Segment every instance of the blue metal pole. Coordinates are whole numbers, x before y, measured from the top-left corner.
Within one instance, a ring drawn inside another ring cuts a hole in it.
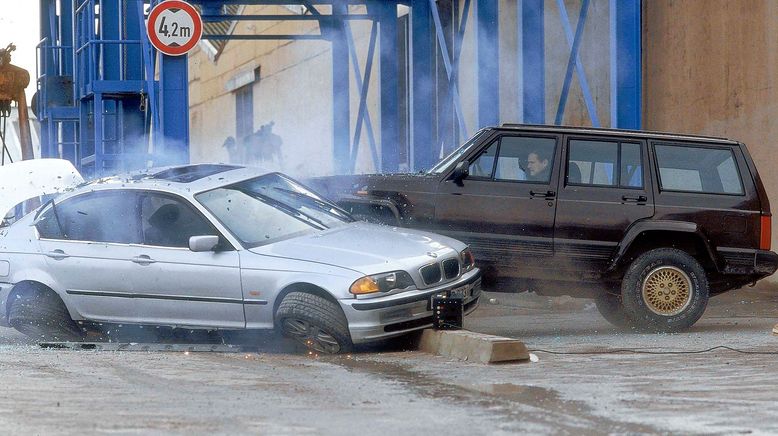
[[[74,32],[73,5],[72,1],[61,1],[60,6],[59,27],[61,50],[62,55],[61,59],[60,74],[69,77],[74,81]],[[76,125],[72,120],[61,122],[62,151],[55,149],[50,151],[53,157],[60,157],[71,161],[75,166],[76,162],[76,150],[72,144],[76,142]],[[75,97],[75,90],[72,84],[70,90]]]
[[[568,95],[572,80],[572,76],[575,65],[575,62],[581,42],[590,0],[583,0],[581,6],[576,32],[569,57],[566,73],[555,120],[555,124],[559,125],[563,122],[563,117]]]
[[[47,98],[47,88],[50,78],[55,74],[56,68],[53,53],[55,51],[48,47],[55,46],[57,42],[50,23],[56,19],[56,11],[52,0],[41,0],[39,13],[40,33],[41,40],[45,39],[45,41],[41,46],[41,50],[39,59],[41,70],[37,71],[37,75],[42,76],[40,86],[43,91],[39,96],[41,98]],[[41,120],[41,153],[42,157],[55,157],[56,135],[51,134],[50,129],[51,118],[47,110],[47,101],[40,100],[38,105],[39,111],[44,116]]]
[[[521,4],[521,37],[522,63],[521,67],[522,75],[522,100],[523,106],[522,121],[528,123],[545,124],[545,62],[544,31],[544,0],[523,0]]]
[[[380,165],[375,139],[369,112],[367,106],[367,99],[372,71],[375,48],[377,41],[378,24],[374,22],[372,23],[367,58],[364,75],[364,79],[362,79],[359,63],[349,23],[345,22],[344,24],[357,87],[360,89],[360,100],[353,142],[351,150],[350,161],[350,173],[353,173],[358,155],[359,145],[361,137],[361,131],[363,123],[366,127],[371,154],[373,160],[374,168],[378,169]]]
[[[436,37],[440,50],[447,76],[448,83],[454,106],[456,116],[459,126],[461,136],[464,138],[468,137],[467,131],[460,99],[457,83],[455,79],[458,76],[457,65],[453,63],[450,56],[443,29],[443,25],[440,16],[435,0],[429,0],[430,6],[435,27]]]
[[[478,82],[478,95],[479,127],[498,124],[500,119],[499,70],[499,33],[498,0],[482,0],[477,3],[476,11],[477,15],[477,30],[478,42],[477,46]]]
[[[633,129],[642,129],[642,58],[641,31],[641,0],[610,0],[611,20],[611,126],[616,128]]]
[[[105,40],[119,40],[121,36],[119,19],[120,13],[119,6],[119,2],[110,0],[101,1],[100,4],[101,9],[99,17],[100,31],[100,39]],[[121,52],[119,44],[101,44],[98,50],[102,65],[102,76],[98,75],[97,80],[121,80],[120,67]]]
[[[428,0],[413,0],[411,12],[411,48],[412,80],[411,102],[412,118],[412,140],[411,144],[413,159],[411,169],[415,171],[431,167],[436,160],[436,150],[433,138],[433,112],[430,105],[434,98],[433,63],[433,37],[430,4]]]
[[[335,21],[328,28],[332,49],[332,81],[333,103],[333,146],[335,170],[336,174],[345,174],[350,172],[350,103],[349,74],[349,48],[342,21]],[[332,12],[336,14],[344,14],[348,12],[346,4],[334,4]]]
[[[188,80],[188,55],[176,56],[162,55],[160,66],[160,107],[161,113],[160,120],[161,124],[160,129],[163,138],[157,138],[156,144],[162,144],[162,150],[157,157],[159,162],[169,164],[180,164],[189,162],[189,121]]]
[[[586,75],[582,62],[578,53],[575,54],[575,71],[578,76],[585,103],[587,107],[593,127],[601,127],[596,106],[594,103]],[[563,0],[557,0],[562,26],[571,51],[574,43],[574,37],[566,7]]]
[[[371,1],[367,3],[369,13],[377,12],[380,29],[380,92],[381,122],[381,172],[396,172],[399,167],[399,151],[398,147],[399,139],[399,68],[396,48],[398,35],[397,16],[397,0],[386,0],[384,1]]]

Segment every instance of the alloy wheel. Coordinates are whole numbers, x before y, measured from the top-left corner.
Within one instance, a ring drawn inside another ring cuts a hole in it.
[[[287,318],[283,320],[282,327],[283,332],[305,346],[311,349],[322,353],[335,354],[340,351],[340,345],[336,339],[331,335],[317,326],[301,319],[291,318]]]
[[[671,266],[661,266],[653,270],[648,274],[643,282],[642,289],[642,293],[643,299],[649,309],[656,314],[664,316],[672,316],[680,314],[688,307],[692,300],[691,285],[691,281],[688,275],[679,268]]]

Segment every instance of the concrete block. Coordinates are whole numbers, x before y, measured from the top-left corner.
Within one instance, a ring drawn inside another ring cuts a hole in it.
[[[419,345],[419,350],[433,354],[469,361],[484,363],[493,363],[529,360],[529,352],[524,343],[519,340],[462,330],[439,330],[425,329],[423,333]]]

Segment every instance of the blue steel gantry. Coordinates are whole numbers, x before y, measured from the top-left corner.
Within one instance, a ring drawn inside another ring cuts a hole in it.
[[[272,35],[203,34],[205,40],[328,40],[332,48],[332,91],[334,160],[337,173],[353,172],[361,137],[364,133],[376,168],[382,171],[398,171],[401,137],[410,138],[411,170],[426,168],[437,160],[442,128],[455,142],[465,138],[477,128],[500,123],[500,88],[499,18],[504,0],[457,0],[453,20],[441,12],[441,1],[425,0],[191,0],[201,8],[204,22],[282,20],[317,20],[321,30],[319,35]],[[149,9],[161,0],[40,0],[41,39],[38,57],[38,95],[34,106],[41,124],[41,145],[43,157],[62,157],[70,160],[89,178],[113,172],[188,161],[189,130],[187,57],[160,56],[148,41],[144,22]],[[518,0],[517,32],[521,56],[514,69],[521,82],[520,119],[504,121],[546,124],[546,92],[545,25],[547,5],[555,2],[570,54],[553,123],[561,124],[574,74],[578,79],[592,126],[600,126],[579,50],[591,0],[581,0],[576,29],[570,21],[565,0]],[[610,127],[637,129],[641,128],[641,0],[610,0]],[[477,126],[466,126],[458,86],[459,60],[471,10],[477,39]],[[306,15],[262,15],[228,14],[225,5],[298,5],[307,7]],[[397,5],[410,7],[407,71],[399,71]],[[374,62],[378,62],[380,132],[375,132],[367,100]],[[372,21],[367,56],[358,58],[350,23],[355,20]],[[445,103],[439,107],[453,122],[441,124],[428,103],[436,98],[434,84],[443,82]],[[360,95],[355,126],[351,127],[349,81],[353,80]],[[409,100],[406,114],[400,103],[400,76],[408,77]],[[360,5],[362,13],[355,13],[352,5]]]

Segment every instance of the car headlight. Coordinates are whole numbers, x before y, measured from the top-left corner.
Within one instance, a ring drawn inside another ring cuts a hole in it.
[[[461,261],[462,263],[462,267],[463,271],[467,271],[473,268],[474,264],[474,257],[471,252],[470,248],[465,248],[460,254]]]
[[[362,277],[354,282],[350,288],[350,292],[355,295],[361,295],[382,292],[387,292],[398,289],[404,289],[415,285],[410,275],[404,271],[395,271],[386,273]]]

